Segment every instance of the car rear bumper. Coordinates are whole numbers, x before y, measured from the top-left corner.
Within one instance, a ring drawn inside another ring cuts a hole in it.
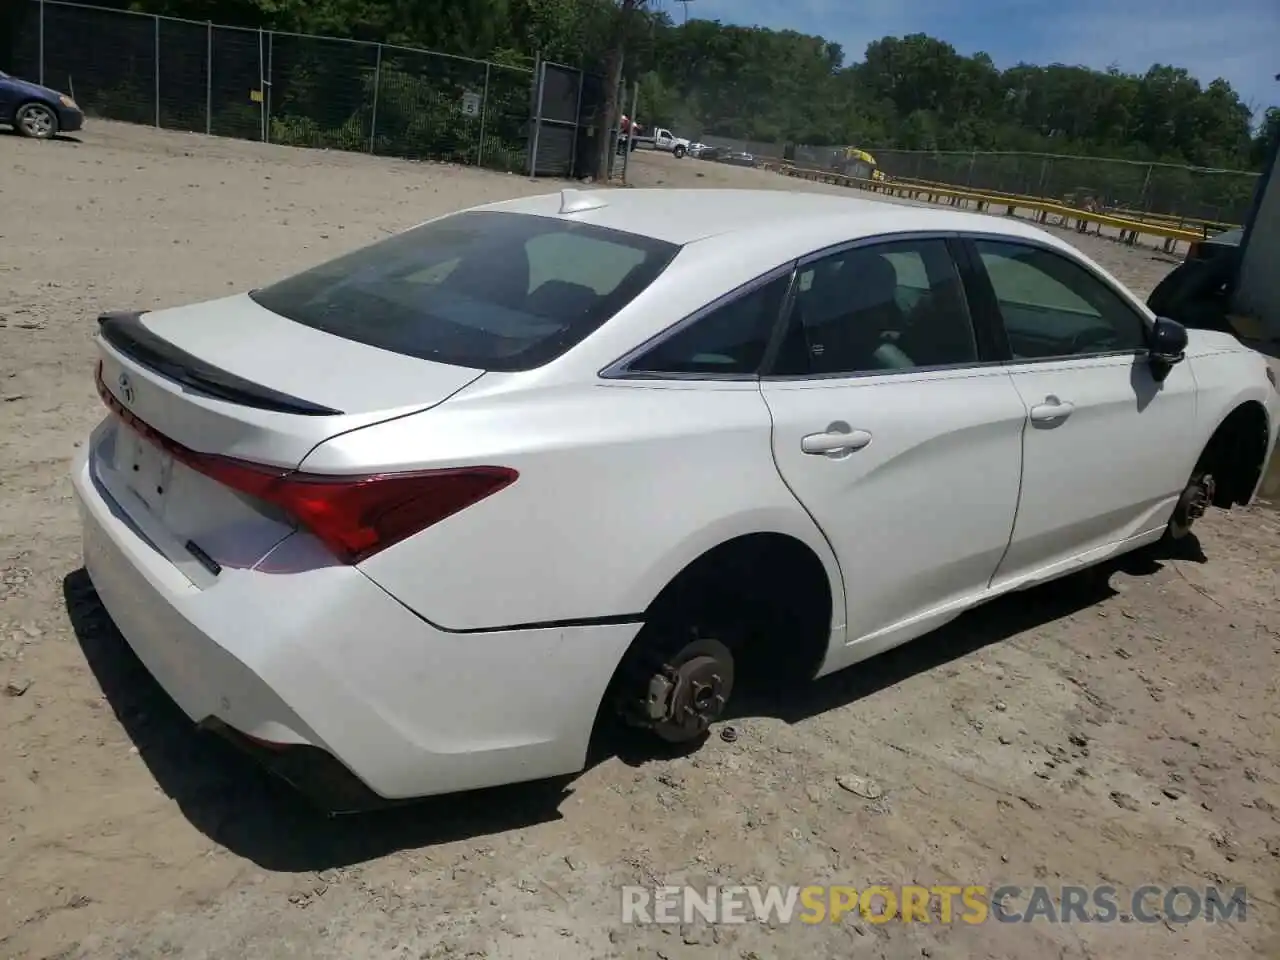
[[[72,473],[82,520],[85,566],[105,607],[137,657],[190,719],[228,735],[330,810],[358,808],[367,787],[368,799],[397,800],[554,776],[581,770],[600,700],[618,661],[639,629],[639,624],[544,628],[461,634],[439,630],[410,612],[359,571],[326,558],[309,535],[294,533],[252,569],[225,569],[213,586],[198,588],[140,534],[123,509],[94,477],[92,441],[83,448]],[[302,773],[296,758],[321,755],[322,777]]]

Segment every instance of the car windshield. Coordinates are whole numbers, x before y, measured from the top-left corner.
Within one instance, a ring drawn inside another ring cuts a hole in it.
[[[251,293],[251,297],[264,308],[306,326],[378,348],[433,361],[495,371],[530,370],[564,353],[617,313],[660,275],[680,249],[677,245],[629,233],[549,217],[474,210],[431,221]]]

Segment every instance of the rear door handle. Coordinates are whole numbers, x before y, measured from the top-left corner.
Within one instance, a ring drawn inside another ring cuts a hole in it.
[[[810,434],[801,438],[801,449],[805,454],[822,455],[834,458],[842,457],[864,448],[872,441],[872,434],[863,430],[853,430],[845,423],[832,423],[825,432]]]
[[[1049,396],[1042,403],[1032,406],[1030,410],[1030,418],[1033,422],[1046,423],[1060,422],[1070,416],[1074,409],[1074,404],[1061,400],[1055,396]]]

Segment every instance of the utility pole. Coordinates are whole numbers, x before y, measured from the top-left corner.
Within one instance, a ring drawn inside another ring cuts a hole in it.
[[[604,109],[600,124],[595,167],[595,178],[597,182],[608,183],[611,160],[617,148],[617,141],[612,132],[619,113],[619,89],[621,84],[624,48],[629,37],[629,29],[633,15],[645,0],[619,0],[606,66]]]

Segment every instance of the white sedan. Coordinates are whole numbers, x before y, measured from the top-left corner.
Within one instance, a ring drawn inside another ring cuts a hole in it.
[[[97,388],[109,411],[74,465],[88,571],[104,604],[135,653],[192,720],[228,735],[332,810],[577,772],[595,727],[620,717],[671,742],[701,738],[745,683],[826,675],[926,633],[978,604],[1187,531],[1206,507],[1249,503],[1276,438],[1280,396],[1263,357],[1226,334],[1192,331],[1151,315],[1141,300],[1061,239],[1020,221],[850,198],[768,191],[567,191],[450,214],[260,289],[208,303],[100,318]]]

